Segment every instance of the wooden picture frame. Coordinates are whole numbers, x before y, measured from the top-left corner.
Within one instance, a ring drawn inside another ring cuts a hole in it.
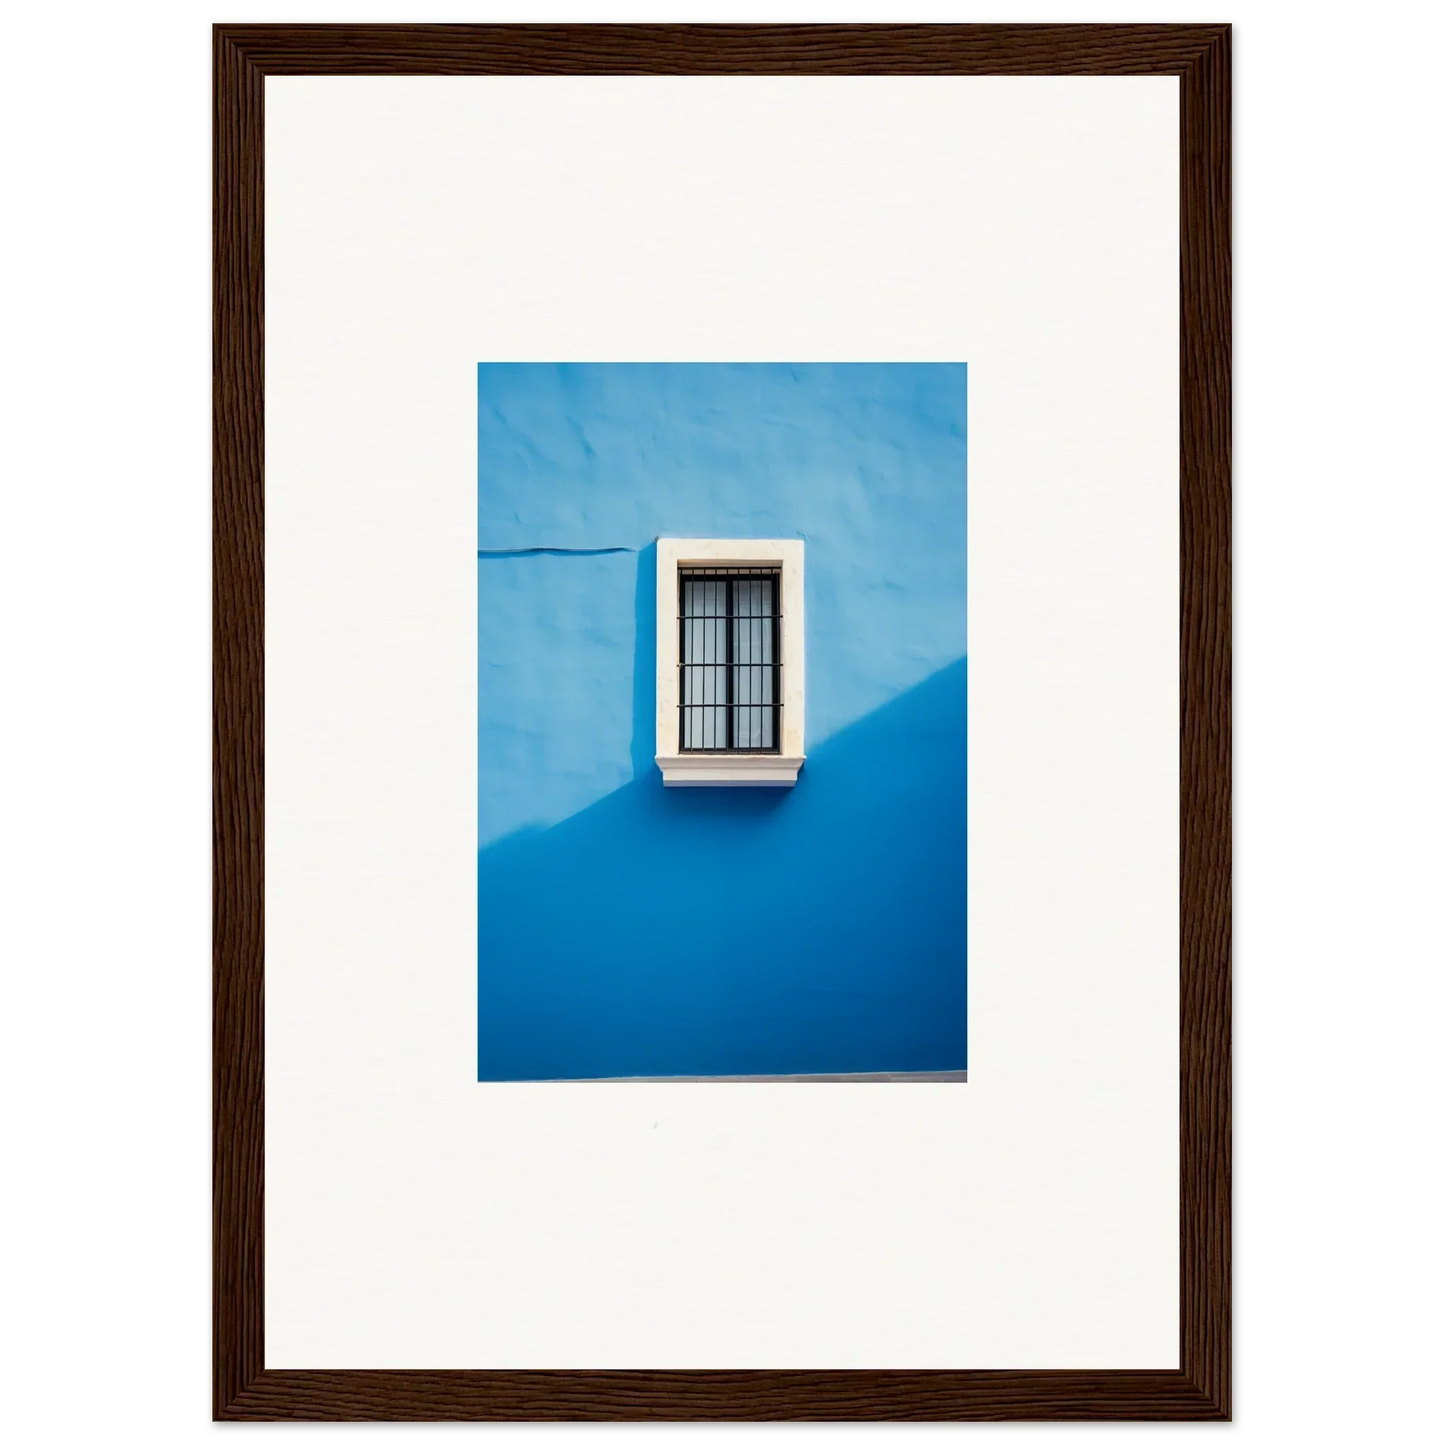
[[[963,25],[963,26],[217,26],[214,28],[214,1415],[217,1420],[1220,1420],[1230,1418],[1230,27],[1224,25]],[[263,80],[267,75],[708,74],[1176,75],[1180,80],[1180,1369],[1128,1370],[268,1370],[263,1367]]]

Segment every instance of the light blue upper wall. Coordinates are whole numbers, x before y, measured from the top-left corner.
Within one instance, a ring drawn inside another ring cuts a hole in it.
[[[575,557],[543,554],[479,559],[478,617],[479,757],[478,834],[482,846],[521,827],[554,825],[633,778],[635,615],[639,558],[631,552]]]
[[[625,547],[639,551],[660,536],[803,537],[806,541],[808,746],[820,742],[966,653],[966,367],[962,364],[484,364],[479,367],[479,551]]]

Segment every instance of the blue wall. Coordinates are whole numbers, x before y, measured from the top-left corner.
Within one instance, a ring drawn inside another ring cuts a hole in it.
[[[965,926],[966,536],[965,369],[960,365],[591,365],[479,367],[479,1076],[483,1079],[927,1070],[966,1068]],[[804,537],[807,598],[807,763],[794,790],[663,790],[654,762],[656,536]]]

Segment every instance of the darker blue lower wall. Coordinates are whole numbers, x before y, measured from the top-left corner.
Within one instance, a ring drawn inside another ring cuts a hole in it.
[[[959,1070],[966,1068],[966,660],[959,660],[812,749],[795,789],[664,789],[649,757],[638,778],[557,825],[504,838],[479,854],[479,1076],[482,1080]],[[639,716],[651,695],[640,682]]]

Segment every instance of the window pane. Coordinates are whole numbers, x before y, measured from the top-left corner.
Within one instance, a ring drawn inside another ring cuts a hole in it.
[[[690,577],[683,582],[683,747],[693,749],[721,749],[727,747],[725,702],[726,638],[726,581]]]
[[[736,611],[733,623],[733,699],[735,706],[735,747],[742,749],[773,748],[773,623],[775,584],[771,578],[741,578],[734,583]]]
[[[680,574],[680,746],[685,750],[778,750],[778,659],[775,654],[778,620],[779,580],[776,572],[721,569]]]

